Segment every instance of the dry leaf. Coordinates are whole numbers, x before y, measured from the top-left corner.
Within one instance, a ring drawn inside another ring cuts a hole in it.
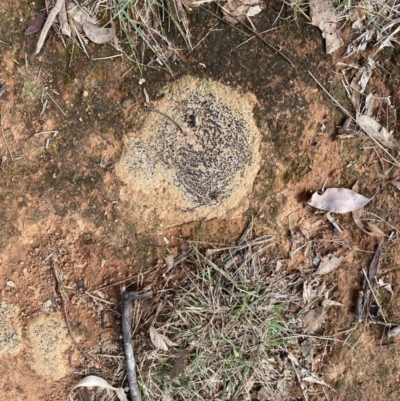
[[[94,25],[98,23],[97,19],[90,14],[86,7],[78,6],[73,2],[72,2],[68,4],[67,11],[69,18],[72,18],[73,21],[81,26],[85,23],[90,23]]]
[[[97,44],[104,44],[110,42],[115,36],[115,32],[114,28],[109,28],[99,27],[91,23],[83,23],[82,26],[84,32],[88,39]]]
[[[262,11],[260,5],[259,6],[260,0],[228,0],[222,8],[225,20],[232,24],[237,24],[239,21],[242,22],[247,18],[245,17],[251,17],[256,15]]]
[[[394,180],[390,180],[389,183],[396,187],[398,189],[400,189],[400,180],[396,179],[392,179]]]
[[[363,214],[363,209],[359,209],[359,210],[354,211],[353,210],[352,215],[354,222],[359,229],[366,234],[375,237],[383,237],[387,235],[381,230],[381,229],[371,222],[367,221],[363,221],[361,218]]]
[[[325,38],[326,48],[326,53],[331,54],[343,45],[343,41],[340,34],[336,28],[336,16],[334,12],[335,7],[332,0],[310,0],[309,4],[312,23],[320,28],[322,32],[322,36]]]
[[[51,313],[52,311],[52,300],[50,299],[46,301],[45,301],[42,306],[42,310],[47,313]]]
[[[326,289],[326,285],[321,277],[316,277],[316,278],[310,281],[311,282],[306,281],[304,282],[303,287],[303,298],[306,303],[307,303],[313,299],[320,296],[324,293]]]
[[[71,29],[68,22],[66,6],[65,1],[64,1],[62,5],[61,11],[59,13],[58,18],[59,20],[61,33],[69,37],[71,36]]]
[[[17,287],[14,281],[8,280],[6,282],[6,286],[8,286],[14,289],[17,289]]]
[[[189,349],[186,349],[179,351],[175,360],[172,368],[169,374],[170,379],[173,380],[179,376],[179,374],[183,372],[187,365],[187,360],[189,353]]]
[[[172,342],[167,336],[161,334],[156,330],[154,326],[150,326],[149,332],[152,343],[155,347],[157,349],[165,351],[168,351],[168,346],[176,346],[177,344]]]
[[[25,31],[25,35],[29,35],[34,33],[41,29],[44,24],[46,16],[47,15],[46,11],[43,11],[39,13],[33,23],[30,25],[28,27]]]
[[[388,334],[387,335],[390,339],[390,337],[394,337],[400,334],[400,326],[396,326],[398,327],[395,327],[389,330]]]
[[[311,334],[317,331],[321,326],[324,322],[327,317],[326,309],[321,306],[311,310],[304,315],[302,319],[301,319],[304,325],[304,330],[302,331],[306,334]]]
[[[378,283],[379,287],[383,288],[389,292],[393,295],[393,290],[390,283],[385,283],[380,277],[377,283]]]
[[[326,211],[336,213],[345,213],[353,211],[359,209],[363,207],[370,202],[374,198],[367,198],[349,189],[345,188],[329,188],[322,194],[315,192],[307,204],[315,208]]]
[[[372,115],[375,104],[375,97],[372,92],[368,94],[365,100],[365,109],[364,114],[371,117]]]
[[[311,383],[322,385],[330,388],[331,387],[322,380],[322,379],[317,378],[314,376],[308,376],[301,379],[304,381]]]
[[[320,263],[318,268],[314,274],[319,275],[324,275],[329,273],[337,269],[341,264],[344,258],[342,257],[330,257],[330,255],[328,255],[324,257]]]
[[[125,393],[123,388],[116,388],[112,386],[104,379],[98,376],[92,375],[84,378],[73,388],[82,387],[100,387],[109,390],[115,391],[120,401],[128,401],[128,399]]]
[[[369,136],[373,138],[380,143],[390,149],[395,150],[399,150],[399,145],[393,137],[391,132],[389,132],[380,124],[374,119],[367,115],[359,115],[356,119],[357,123],[364,132]]]
[[[326,299],[322,302],[322,306],[327,309],[332,306],[341,306],[339,307],[343,306],[343,304],[339,302],[327,299]]]
[[[172,270],[174,263],[174,256],[171,254],[170,254],[166,256],[165,255],[164,260],[166,264],[166,269],[164,274],[168,273],[171,269]]]

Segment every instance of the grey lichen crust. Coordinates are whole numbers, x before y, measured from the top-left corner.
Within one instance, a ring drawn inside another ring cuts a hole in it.
[[[11,353],[15,353],[19,350],[20,346],[20,339],[21,335],[19,326],[15,321],[16,319],[17,309],[15,306],[6,304],[4,301],[0,300],[0,354]]]
[[[146,111],[147,115],[139,133],[131,134],[126,141],[126,148],[117,169],[118,174],[131,188],[134,192],[138,192],[146,205],[152,201],[156,213],[166,225],[179,224],[186,221],[225,216],[228,211],[243,209],[243,200],[249,193],[259,165],[259,134],[252,118],[252,107],[255,102],[254,96],[242,94],[216,82],[185,77],[165,89],[163,98]]]

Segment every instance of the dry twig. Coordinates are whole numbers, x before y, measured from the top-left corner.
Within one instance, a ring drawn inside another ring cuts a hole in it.
[[[122,314],[122,327],[127,371],[128,382],[132,401],[141,401],[141,396],[137,381],[136,370],[136,365],[132,341],[132,331],[131,327],[132,317],[132,301],[139,299],[152,298],[152,295],[148,293],[143,294],[139,294],[135,292],[127,292],[124,287],[121,294]]]
[[[80,345],[76,340],[73,334],[70,324],[67,311],[67,306],[68,299],[65,291],[64,286],[62,279],[62,273],[61,269],[57,266],[55,262],[53,261],[52,265],[57,284],[58,290],[62,303],[63,311],[68,331],[72,340],[72,341],[82,354],[82,355],[95,364],[107,370],[110,370],[110,368],[98,361],[87,353]]]

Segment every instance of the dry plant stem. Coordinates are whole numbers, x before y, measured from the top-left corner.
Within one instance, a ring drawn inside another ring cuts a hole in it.
[[[54,6],[48,15],[47,19],[42,29],[37,45],[36,49],[35,54],[38,55],[42,47],[47,36],[47,34],[55,19],[58,14],[61,10],[65,0],[57,0],[56,4]]]
[[[9,145],[4,133],[3,124],[3,116],[1,112],[0,114],[0,120],[2,135],[6,145],[8,152],[9,153],[12,160],[14,163],[14,158],[12,153],[11,152]]]
[[[156,109],[152,108],[144,108],[143,110],[149,111],[150,112],[154,112],[158,113],[162,115],[168,119],[176,125],[180,130],[183,134],[185,133],[180,125],[174,120],[171,117],[164,113]]]
[[[317,84],[328,96],[341,111],[346,115],[354,122],[358,125],[359,125],[356,118],[355,118],[329,93],[323,86],[314,76],[310,71],[307,71],[308,73]],[[388,150],[387,150],[374,138],[366,131],[363,130],[367,136],[391,158],[395,166],[400,167],[400,164],[398,160],[390,154]]]
[[[66,306],[67,302],[67,298],[62,280],[62,274],[61,270],[60,270],[53,261],[52,265],[57,284],[59,294],[62,302],[64,317],[66,322],[67,328],[73,343],[78,348],[82,355],[95,364],[107,370],[111,369],[94,358],[87,354],[76,340],[73,334],[68,317],[67,308]]]
[[[72,331],[68,317],[66,305],[63,301],[63,309],[64,315],[68,330],[69,333],[73,343],[79,350],[85,358],[86,358],[98,366],[107,370],[110,370],[111,368],[103,364],[92,357],[88,354],[86,352],[80,345],[76,340],[72,332]]]
[[[236,16],[232,15],[228,10],[223,7],[218,3],[216,3],[218,6],[220,8],[230,16],[252,33],[267,46],[276,53],[289,63],[291,67],[295,67],[291,60],[276,48],[259,35],[255,30],[247,25],[243,22],[239,20]]]
[[[361,317],[361,320],[365,321],[367,319],[373,295],[373,283],[376,276],[380,257],[382,249],[383,241],[381,241],[378,246],[375,253],[368,270],[368,277],[364,272],[365,278],[363,288],[364,295],[363,300],[363,305]]]
[[[132,301],[145,298],[152,298],[152,294],[140,294],[133,292],[127,292],[124,288],[121,294],[122,314],[122,326],[124,346],[126,361],[128,382],[132,401],[141,401],[141,396],[137,381],[136,370],[136,365],[132,341],[132,331],[131,327],[132,317]]]

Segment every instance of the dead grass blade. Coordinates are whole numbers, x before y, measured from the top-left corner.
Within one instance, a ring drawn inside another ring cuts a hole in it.
[[[196,241],[189,242],[191,249],[169,273],[181,277],[177,286],[162,288],[154,307],[145,313],[136,308],[137,317],[133,319],[145,333],[157,326],[157,336],[164,340],[168,339],[173,342],[174,348],[155,345],[155,349],[149,338],[147,346],[143,346],[143,338],[135,347],[143,397],[156,400],[167,399],[190,401],[217,399],[256,399],[258,394],[278,400],[284,400],[296,378],[289,361],[282,362],[282,355],[287,355],[289,349],[301,363],[312,363],[303,361],[300,344],[305,334],[301,319],[303,313],[307,312],[301,292],[303,280],[297,273],[289,273],[277,268],[277,263],[267,257],[267,248],[274,244],[274,237],[268,235],[254,238],[251,224],[236,245],[219,247],[212,244],[209,249],[200,248]],[[305,374],[299,378],[306,392],[310,382],[301,380],[311,375]],[[312,376],[314,386],[320,378]],[[174,278],[167,278],[166,283],[174,282]],[[309,329],[315,332],[321,327]]]

